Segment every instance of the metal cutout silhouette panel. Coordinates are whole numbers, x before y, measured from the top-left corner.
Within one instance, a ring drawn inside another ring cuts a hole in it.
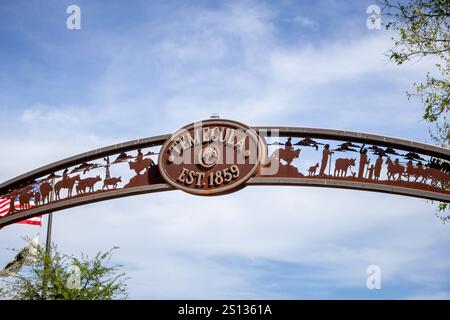
[[[441,201],[450,202],[449,184],[450,180],[450,150],[430,145],[398,139],[365,134],[331,130],[284,127],[254,127],[250,129],[256,133],[263,142],[265,156],[252,178],[243,185],[294,185],[347,188],[399,194]],[[160,172],[158,159],[161,147],[171,136],[166,135],[138,140],[90,152],[51,164],[0,184],[0,227],[32,217],[88,203],[138,194],[177,189],[176,184],[167,182]],[[201,152],[211,157],[211,144],[204,140],[199,146]],[[231,163],[230,165],[237,173],[239,164]],[[230,126],[229,122],[224,120],[223,125]],[[220,127],[220,119],[216,123]],[[224,185],[228,181],[221,181]]]

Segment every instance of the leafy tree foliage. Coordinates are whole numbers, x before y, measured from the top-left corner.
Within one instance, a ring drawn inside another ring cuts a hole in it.
[[[0,295],[3,299],[24,300],[100,300],[123,299],[127,298],[127,290],[125,273],[120,272],[121,265],[110,265],[112,254],[116,247],[106,252],[99,252],[92,259],[82,253],[81,259],[60,253],[54,244],[50,254],[46,254],[45,249],[38,245],[37,252],[33,258],[34,263],[23,268],[20,272],[4,279],[0,282]]]
[[[394,45],[389,54],[391,60],[400,65],[406,62],[429,56],[433,56],[436,60],[435,69],[428,73],[425,83],[415,83],[415,92],[408,92],[409,97],[414,96],[420,97],[426,108],[422,118],[435,125],[432,135],[434,140],[444,146],[448,147],[450,140],[450,127],[447,121],[447,115],[450,105],[450,84],[449,80],[450,70],[450,0],[412,0],[405,2],[395,2],[388,0],[383,1],[383,11],[388,20],[385,28],[396,31],[397,36],[393,38]]]
[[[389,58],[394,62],[400,65],[410,61],[416,61],[426,57],[434,58],[436,68],[427,73],[425,82],[419,83],[414,83],[415,88],[414,92],[407,92],[408,97],[419,97],[425,106],[423,118],[431,124],[430,129],[431,138],[437,143],[445,147],[450,147],[450,127],[447,117],[450,105],[450,0],[415,0],[403,1],[383,0],[382,3],[384,16],[388,19],[386,29],[395,31],[396,36],[392,38],[394,43],[393,47],[389,52]],[[445,203],[441,203],[438,208],[441,213],[450,207]],[[449,220],[450,216],[442,216],[438,213],[439,217],[445,222]]]

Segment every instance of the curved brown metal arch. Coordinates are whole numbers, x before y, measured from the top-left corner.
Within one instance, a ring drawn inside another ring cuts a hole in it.
[[[445,202],[450,202],[450,194],[446,194],[422,190],[413,190],[409,188],[394,186],[385,186],[368,183],[353,181],[339,181],[331,179],[314,179],[314,180],[307,178],[279,178],[255,177],[248,182],[247,185],[264,186],[271,186],[276,185],[291,186],[314,187],[336,188],[343,189],[377,192],[413,197]]]
[[[341,141],[351,141],[401,149],[450,161],[450,150],[432,145],[390,137],[364,133],[325,129],[294,127],[252,127],[264,136],[273,129],[277,130],[280,137],[309,137],[319,139],[327,139]],[[307,177],[257,176],[248,181],[246,185],[281,185],[326,187],[370,191],[388,193],[439,201],[450,202],[450,194],[440,190],[422,190],[395,185],[377,184],[361,181],[353,181],[315,177]],[[0,195],[29,184],[36,179],[60,170],[89,161],[127,151],[162,145],[171,136],[168,134],[135,140],[94,150],[64,159],[21,175],[0,184]],[[57,201],[21,212],[20,211],[0,219],[0,227],[32,217],[81,205],[117,198],[162,191],[173,190],[167,183],[158,183],[143,186],[99,192]]]
[[[280,136],[291,136],[312,137],[320,139],[329,139],[343,141],[349,140],[355,142],[374,144],[382,145],[420,153],[441,158],[446,160],[450,160],[450,149],[424,143],[386,136],[358,132],[338,130],[300,127],[285,127],[269,126],[259,127],[252,127],[259,132],[264,131],[270,132],[273,128],[274,129],[279,131]]]
[[[15,223],[20,221],[26,219],[52,212],[60,211],[66,209],[87,204],[109,200],[119,198],[151,193],[174,190],[174,188],[165,183],[150,185],[127,189],[120,189],[93,194],[78,198],[72,198],[67,200],[54,202],[42,207],[37,207],[23,212],[8,216],[1,220],[0,227]]]
[[[281,136],[297,136],[339,140],[341,141],[352,140],[356,142],[380,144],[385,146],[402,148],[402,149],[439,157],[446,160],[450,160],[450,149],[440,147],[423,143],[385,136],[357,132],[327,129],[299,127],[255,126],[253,128],[259,132],[264,131],[269,132],[273,129],[278,130]],[[170,133],[162,135],[134,140],[97,149],[61,160],[18,176],[0,184],[0,193],[6,192],[14,188],[27,184],[40,177],[76,164],[121,152],[136,149],[161,145],[170,137]]]
[[[0,184],[0,193],[8,192],[9,190],[25,185],[42,176],[47,175],[59,170],[87,161],[96,159],[117,153],[136,149],[162,145],[170,136],[170,134],[166,134],[157,136],[134,140],[109,146],[102,148],[92,150],[88,152],[73,156],[53,163],[39,168],[18,176]]]
[[[278,178],[254,177],[245,184],[248,186],[289,186],[316,187],[335,188],[377,192],[429,199],[433,200],[450,202],[450,195],[426,191],[422,191],[412,190],[407,188],[378,186],[368,183],[355,182],[349,181],[338,181],[330,179],[319,179],[311,180],[307,178]],[[120,189],[88,195],[88,196],[61,201],[54,202],[43,207],[38,207],[6,217],[0,222],[0,228],[20,221],[26,219],[52,212],[56,212],[78,206],[119,198],[158,192],[176,190],[167,183],[160,183],[158,184],[150,185],[127,189]]]

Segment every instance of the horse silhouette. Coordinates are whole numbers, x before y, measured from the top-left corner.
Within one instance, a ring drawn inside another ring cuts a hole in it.
[[[410,178],[415,177],[414,182],[425,183],[426,183],[429,178],[431,178],[430,174],[430,170],[429,168],[425,168],[421,165],[416,165],[415,167],[412,163],[408,163],[406,167],[406,170],[404,174],[407,178],[408,182],[410,181]],[[419,178],[421,178],[420,182]]]
[[[397,173],[397,180],[401,180],[401,178],[405,171],[405,167],[398,163],[393,162],[390,158],[387,158],[385,163],[387,164],[387,176],[389,181],[392,177],[392,179],[395,180],[395,176]]]
[[[66,197],[70,197],[72,196],[73,188],[75,184],[76,181],[80,182],[80,175],[76,175],[78,176],[71,177],[58,181],[55,185],[55,192],[56,200],[59,200],[60,198],[60,190],[63,189],[68,189],[68,196]]]
[[[149,159],[143,159],[135,161],[130,161],[129,164],[130,169],[135,171],[136,175],[139,175],[141,172],[142,171],[146,169],[152,165],[154,165],[154,163],[152,159],[148,158]]]
[[[448,173],[435,168],[429,168],[429,173],[431,180],[431,185],[436,187],[439,183],[440,184],[441,188],[446,189],[449,184],[450,180],[450,174]]]

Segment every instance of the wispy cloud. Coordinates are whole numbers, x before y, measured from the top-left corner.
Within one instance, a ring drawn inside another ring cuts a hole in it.
[[[399,68],[387,63],[384,53],[390,46],[389,34],[383,32],[356,32],[352,39],[339,36],[308,42],[298,40],[286,41],[280,21],[291,15],[262,2],[232,1],[213,7],[169,4],[162,17],[154,7],[142,8],[139,19],[122,21],[123,28],[99,28],[95,23],[87,24],[82,35],[67,34],[72,49],[80,44],[76,59],[66,55],[67,51],[48,34],[33,41],[46,41],[37,51],[56,56],[32,66],[26,63],[23,69],[36,88],[23,95],[24,88],[0,87],[2,105],[15,105],[15,109],[1,108],[0,114],[8,120],[1,129],[0,149],[5,150],[0,169],[0,179],[4,180],[44,164],[81,152],[124,140],[166,133],[195,120],[206,118],[213,112],[254,125],[276,124],[323,127],[380,133],[422,140],[428,128],[419,122],[422,106],[406,99],[404,92],[412,82],[425,74],[429,62]],[[380,264],[383,274],[382,296],[404,298],[421,294],[446,298],[449,278],[448,233],[446,227],[433,217],[434,205],[420,200],[394,196],[337,190],[254,187],[230,195],[213,198],[199,198],[175,192],[112,201],[73,209],[55,215],[54,238],[66,252],[92,252],[118,244],[121,248],[116,257],[130,275],[131,296],[138,298],[245,298],[372,297],[365,287],[366,269],[369,264]],[[20,246],[18,234],[35,232],[22,226],[11,226],[1,231],[0,238],[3,247]],[[299,30],[321,28],[324,22],[305,15],[292,15]],[[48,82],[42,75],[50,69],[56,80]],[[86,3],[87,15],[102,12]],[[10,259],[7,253],[1,253],[0,264]],[[97,22],[111,23],[104,17],[95,15]],[[0,76],[14,73],[2,69]],[[75,81],[66,74],[73,74],[79,81]],[[88,64],[79,68],[76,61]]]

